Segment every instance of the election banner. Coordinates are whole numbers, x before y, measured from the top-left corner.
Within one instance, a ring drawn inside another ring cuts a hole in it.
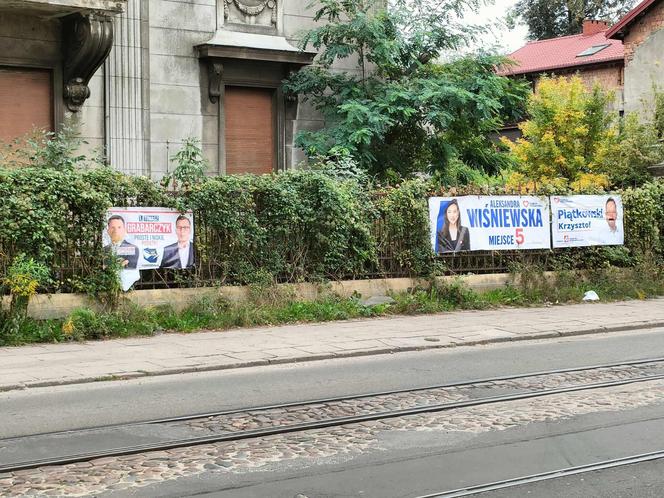
[[[461,197],[434,197],[429,199],[429,208],[432,245],[436,254],[452,253],[461,251],[530,249],[550,248],[549,208],[548,199],[531,196],[465,196]]]
[[[573,196],[551,196],[553,248],[607,245],[622,245],[624,241],[623,218],[623,209],[621,197],[616,195],[577,195]]]
[[[112,208],[107,212],[106,223],[102,236],[104,249],[116,256],[122,267],[120,274],[123,290],[128,290],[140,277],[140,269],[168,268],[181,269],[192,267],[195,263],[194,232],[193,212],[182,213],[172,209],[156,207],[141,207],[139,208]]]

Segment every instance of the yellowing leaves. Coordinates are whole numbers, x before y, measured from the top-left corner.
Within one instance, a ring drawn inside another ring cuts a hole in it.
[[[539,81],[536,93],[531,96],[528,105],[529,120],[519,126],[523,136],[516,141],[502,140],[509,148],[517,170],[508,179],[508,185],[519,190],[524,185],[537,185],[540,190],[550,188],[573,189],[577,191],[597,191],[609,186],[608,175],[598,167],[604,157],[611,154],[615,147],[617,134],[610,115],[606,109],[612,97],[598,88],[588,91],[579,77],[545,78]]]

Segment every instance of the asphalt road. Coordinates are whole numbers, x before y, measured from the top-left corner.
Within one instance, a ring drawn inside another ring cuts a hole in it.
[[[411,428],[373,431],[369,445],[358,446],[351,436],[348,451],[336,451],[333,457],[284,458],[232,471],[222,471],[215,468],[148,485],[104,493],[100,496],[259,498],[325,498],[340,497],[413,498],[431,493],[664,449],[664,395],[651,395],[664,391],[659,383],[621,387],[622,402],[614,401],[613,394],[595,394],[591,390],[547,404],[495,405],[476,412],[444,413],[457,426],[449,430],[436,429],[436,423],[424,419]],[[162,377],[0,393],[0,427],[3,437],[253,406],[473,380],[483,378],[658,357],[664,357],[664,333],[650,330],[450,349],[257,368]],[[483,496],[662,496],[654,491],[664,488],[660,462],[515,488]],[[489,427],[473,425],[501,412],[505,422]],[[308,435],[314,446],[332,436]]]
[[[482,498],[512,498],[516,496],[575,498],[661,498],[664,494],[664,460],[658,460],[585,474],[551,480],[478,495]]]
[[[120,423],[238,408],[389,390],[410,388],[561,368],[569,368],[627,360],[664,356],[664,333],[647,330],[536,341],[509,343],[365,357],[223,371],[32,389],[0,393],[0,437],[7,437]]]

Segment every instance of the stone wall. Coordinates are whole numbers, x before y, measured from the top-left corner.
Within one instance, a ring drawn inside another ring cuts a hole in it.
[[[358,295],[366,298],[404,292],[416,287],[426,288],[431,282],[427,280],[404,278],[388,279],[356,280],[332,282],[326,285],[308,283],[296,284],[280,284],[280,287],[288,288],[294,297],[301,300],[314,300],[322,293],[334,293],[343,297]],[[128,302],[144,307],[168,305],[180,311],[197,300],[210,295],[220,295],[229,300],[237,302],[247,301],[249,294],[249,287],[226,286],[217,288],[166,289],[162,290],[145,290],[129,292],[125,296]],[[76,294],[54,294],[52,295],[38,295],[31,300],[28,311],[30,316],[37,319],[63,318],[76,309],[90,307],[94,308],[99,306],[86,295]],[[448,284],[454,282],[461,281],[471,289],[480,292],[501,288],[514,280],[511,274],[488,274],[486,275],[468,275],[460,277],[436,277],[439,282]],[[0,304],[7,308],[10,298],[5,297],[0,300]],[[547,273],[547,279],[552,274]]]
[[[182,139],[191,136],[201,139],[205,156],[210,162],[212,174],[217,172],[218,128],[217,108],[208,99],[204,78],[204,67],[199,60],[194,47],[209,40],[216,30],[217,8],[215,0],[150,0],[149,30],[150,53],[150,174],[155,179],[159,179],[173,168],[168,159],[180,148]]]

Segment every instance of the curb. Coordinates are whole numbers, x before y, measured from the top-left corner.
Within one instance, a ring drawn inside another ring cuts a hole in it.
[[[418,346],[390,347],[386,348],[358,351],[316,354],[278,359],[259,360],[219,365],[200,366],[165,369],[155,372],[140,371],[74,379],[49,380],[14,384],[0,385],[0,392],[4,392],[34,388],[85,384],[98,382],[134,379],[191,373],[217,371],[254,367],[318,361],[323,360],[370,356],[378,355],[452,348],[459,347],[483,345],[532,340],[556,338],[658,328],[664,328],[664,321],[656,321],[639,324],[612,326],[604,326],[588,329],[569,331],[554,331],[468,341]]]

